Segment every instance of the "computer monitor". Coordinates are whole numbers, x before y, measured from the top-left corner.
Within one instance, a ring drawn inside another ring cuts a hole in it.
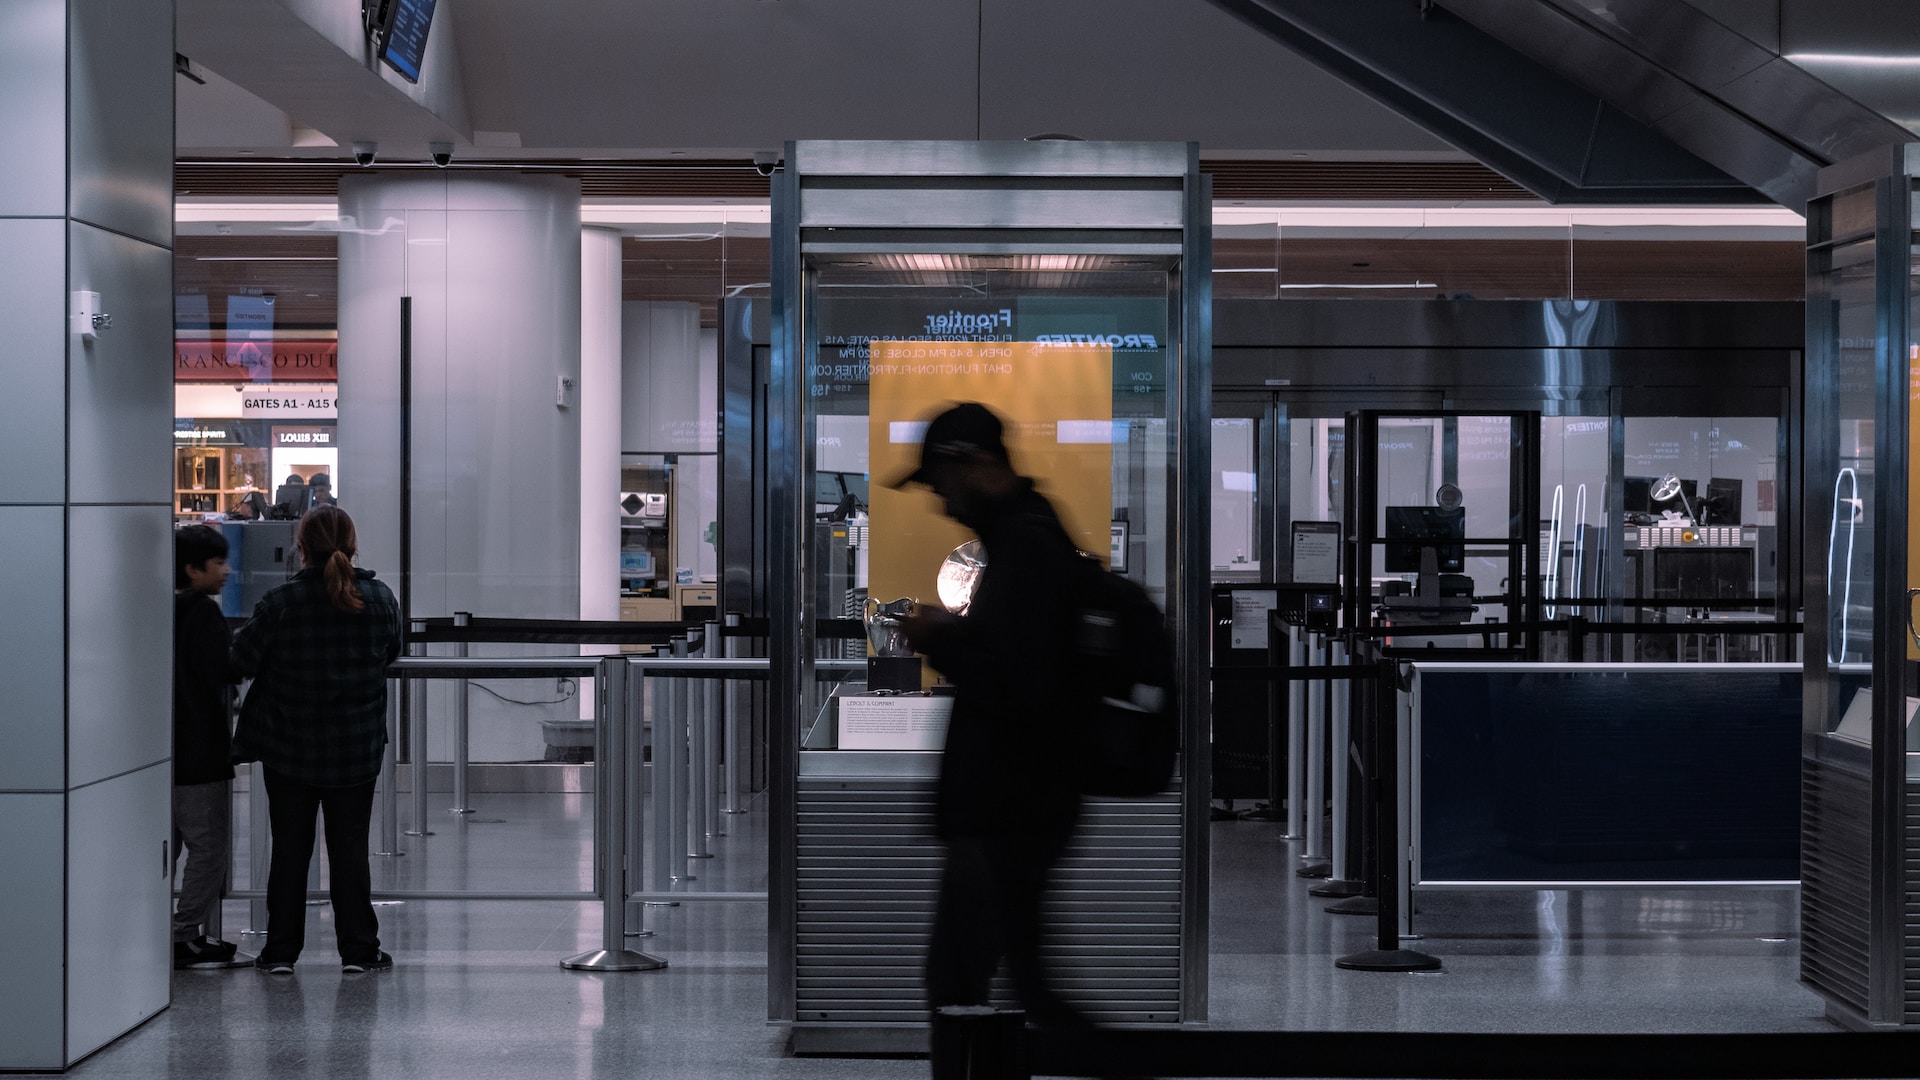
[[[1743,507],[1743,480],[1735,478],[1711,477],[1702,501],[1702,523],[1725,524],[1740,524]]]
[[[1624,493],[1623,502],[1623,510],[1627,513],[1652,513],[1654,509],[1651,499],[1651,489],[1657,478],[1642,476],[1625,476],[1623,480]]]
[[[1384,554],[1385,570],[1390,573],[1416,573],[1421,571],[1421,551],[1425,548],[1434,548],[1438,571],[1444,573],[1464,573],[1464,507],[1449,510],[1428,506],[1387,506],[1385,510]]]

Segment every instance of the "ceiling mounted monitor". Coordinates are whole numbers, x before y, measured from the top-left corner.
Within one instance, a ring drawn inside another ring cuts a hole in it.
[[[379,7],[379,58],[409,82],[418,83],[423,58],[436,0],[381,0]]]

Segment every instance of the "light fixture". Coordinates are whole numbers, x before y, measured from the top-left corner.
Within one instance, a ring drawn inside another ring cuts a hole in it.
[[[1661,477],[1650,490],[1650,497],[1654,502],[1663,503],[1673,501],[1677,496],[1690,521],[1697,521],[1697,514],[1685,495],[1682,481],[1675,474],[1669,473]]]

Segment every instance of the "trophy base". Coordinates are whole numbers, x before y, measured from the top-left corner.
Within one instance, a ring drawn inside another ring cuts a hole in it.
[[[922,660],[919,656],[896,657],[876,657],[868,657],[867,686],[868,692],[917,693],[922,690]]]

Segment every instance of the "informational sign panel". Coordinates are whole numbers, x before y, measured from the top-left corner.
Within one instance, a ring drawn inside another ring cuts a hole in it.
[[[970,531],[945,516],[939,499],[921,487],[895,491],[885,486],[918,465],[925,425],[937,413],[957,402],[981,402],[1001,416],[1013,467],[1036,481],[1037,489],[1051,501],[1076,546],[1099,557],[1111,553],[1113,406],[1112,350],[1108,345],[917,340],[872,342],[869,433],[871,554],[869,595],[879,598],[913,597],[927,603],[935,600],[938,568],[951,550],[973,537]]]
[[[1269,645],[1270,614],[1277,606],[1277,593],[1271,590],[1235,590],[1231,595],[1230,646],[1235,649],[1266,649]]]
[[[839,711],[838,748],[848,750],[940,750],[944,748],[945,735],[954,699],[948,696],[847,696],[838,699]]]
[[[1299,583],[1314,583],[1337,584],[1339,580],[1339,522],[1295,521],[1292,525],[1292,581]]]

